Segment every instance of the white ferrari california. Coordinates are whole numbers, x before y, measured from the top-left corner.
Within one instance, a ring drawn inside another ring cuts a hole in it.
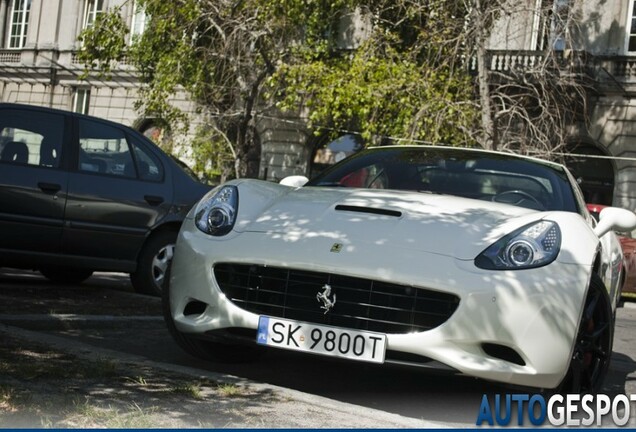
[[[575,392],[595,392],[601,386],[611,357],[615,310],[623,281],[621,249],[613,230],[627,231],[636,228],[636,215],[626,209],[604,208],[598,223],[589,215],[576,181],[563,165],[497,152],[434,146],[389,146],[367,149],[344,160],[310,180],[293,176],[278,184],[256,180],[235,180],[211,190],[191,211],[179,233],[169,284],[164,289],[164,308],[167,325],[178,344],[189,353],[206,359],[228,361],[249,359],[269,347],[368,362],[432,366],[507,384]]]

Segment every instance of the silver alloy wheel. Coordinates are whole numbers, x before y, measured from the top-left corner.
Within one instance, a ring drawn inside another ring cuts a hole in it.
[[[152,274],[154,283],[158,290],[161,291],[164,281],[167,272],[173,257],[175,244],[168,244],[160,249],[157,253],[153,258],[152,265]]]

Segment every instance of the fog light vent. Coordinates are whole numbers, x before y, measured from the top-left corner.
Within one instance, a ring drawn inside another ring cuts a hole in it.
[[[188,303],[184,309],[183,313],[185,317],[186,316],[200,315],[204,312],[207,307],[207,304],[203,302],[194,300]]]
[[[490,343],[483,343],[482,346],[483,351],[488,355],[492,357],[516,364],[525,367],[526,363],[516,351],[509,347],[502,345]]]

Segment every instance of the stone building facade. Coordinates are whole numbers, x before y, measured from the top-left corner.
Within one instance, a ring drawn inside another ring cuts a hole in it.
[[[122,5],[133,35],[142,32],[145,24],[145,15],[136,6],[134,0],[0,0],[0,101],[53,107],[88,114],[122,123],[151,133],[158,123],[155,119],[141,117],[134,107],[137,96],[138,82],[132,69],[124,63],[118,65],[108,81],[95,76],[80,79],[84,70],[76,55],[80,45],[77,39],[81,31],[93,22],[97,14],[109,7]],[[194,106],[184,93],[175,96],[173,102],[189,113],[194,111]]]
[[[512,63],[523,63],[541,55],[541,51],[550,47],[562,51],[565,58],[584,58],[593,90],[589,95],[589,119],[590,127],[586,129],[573,125],[568,152],[575,155],[567,159],[571,169],[579,179],[589,201],[616,205],[636,210],[636,0],[519,0],[514,2],[514,8],[517,12],[499,20],[490,40],[488,48],[492,54],[490,66],[493,70],[502,71]],[[569,34],[556,30],[555,15],[568,16],[571,25],[567,30]]]

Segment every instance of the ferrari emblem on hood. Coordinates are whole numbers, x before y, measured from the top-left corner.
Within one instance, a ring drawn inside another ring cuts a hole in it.
[[[340,243],[334,243],[331,248],[330,251],[330,252],[335,253],[339,253],[342,249],[343,245]]]
[[[324,314],[326,314],[333,308],[336,303],[336,293],[333,294],[333,299],[330,298],[331,294],[331,286],[326,283],[323,287],[323,291],[317,293],[316,297],[318,302],[322,302],[321,309],[325,310]]]

